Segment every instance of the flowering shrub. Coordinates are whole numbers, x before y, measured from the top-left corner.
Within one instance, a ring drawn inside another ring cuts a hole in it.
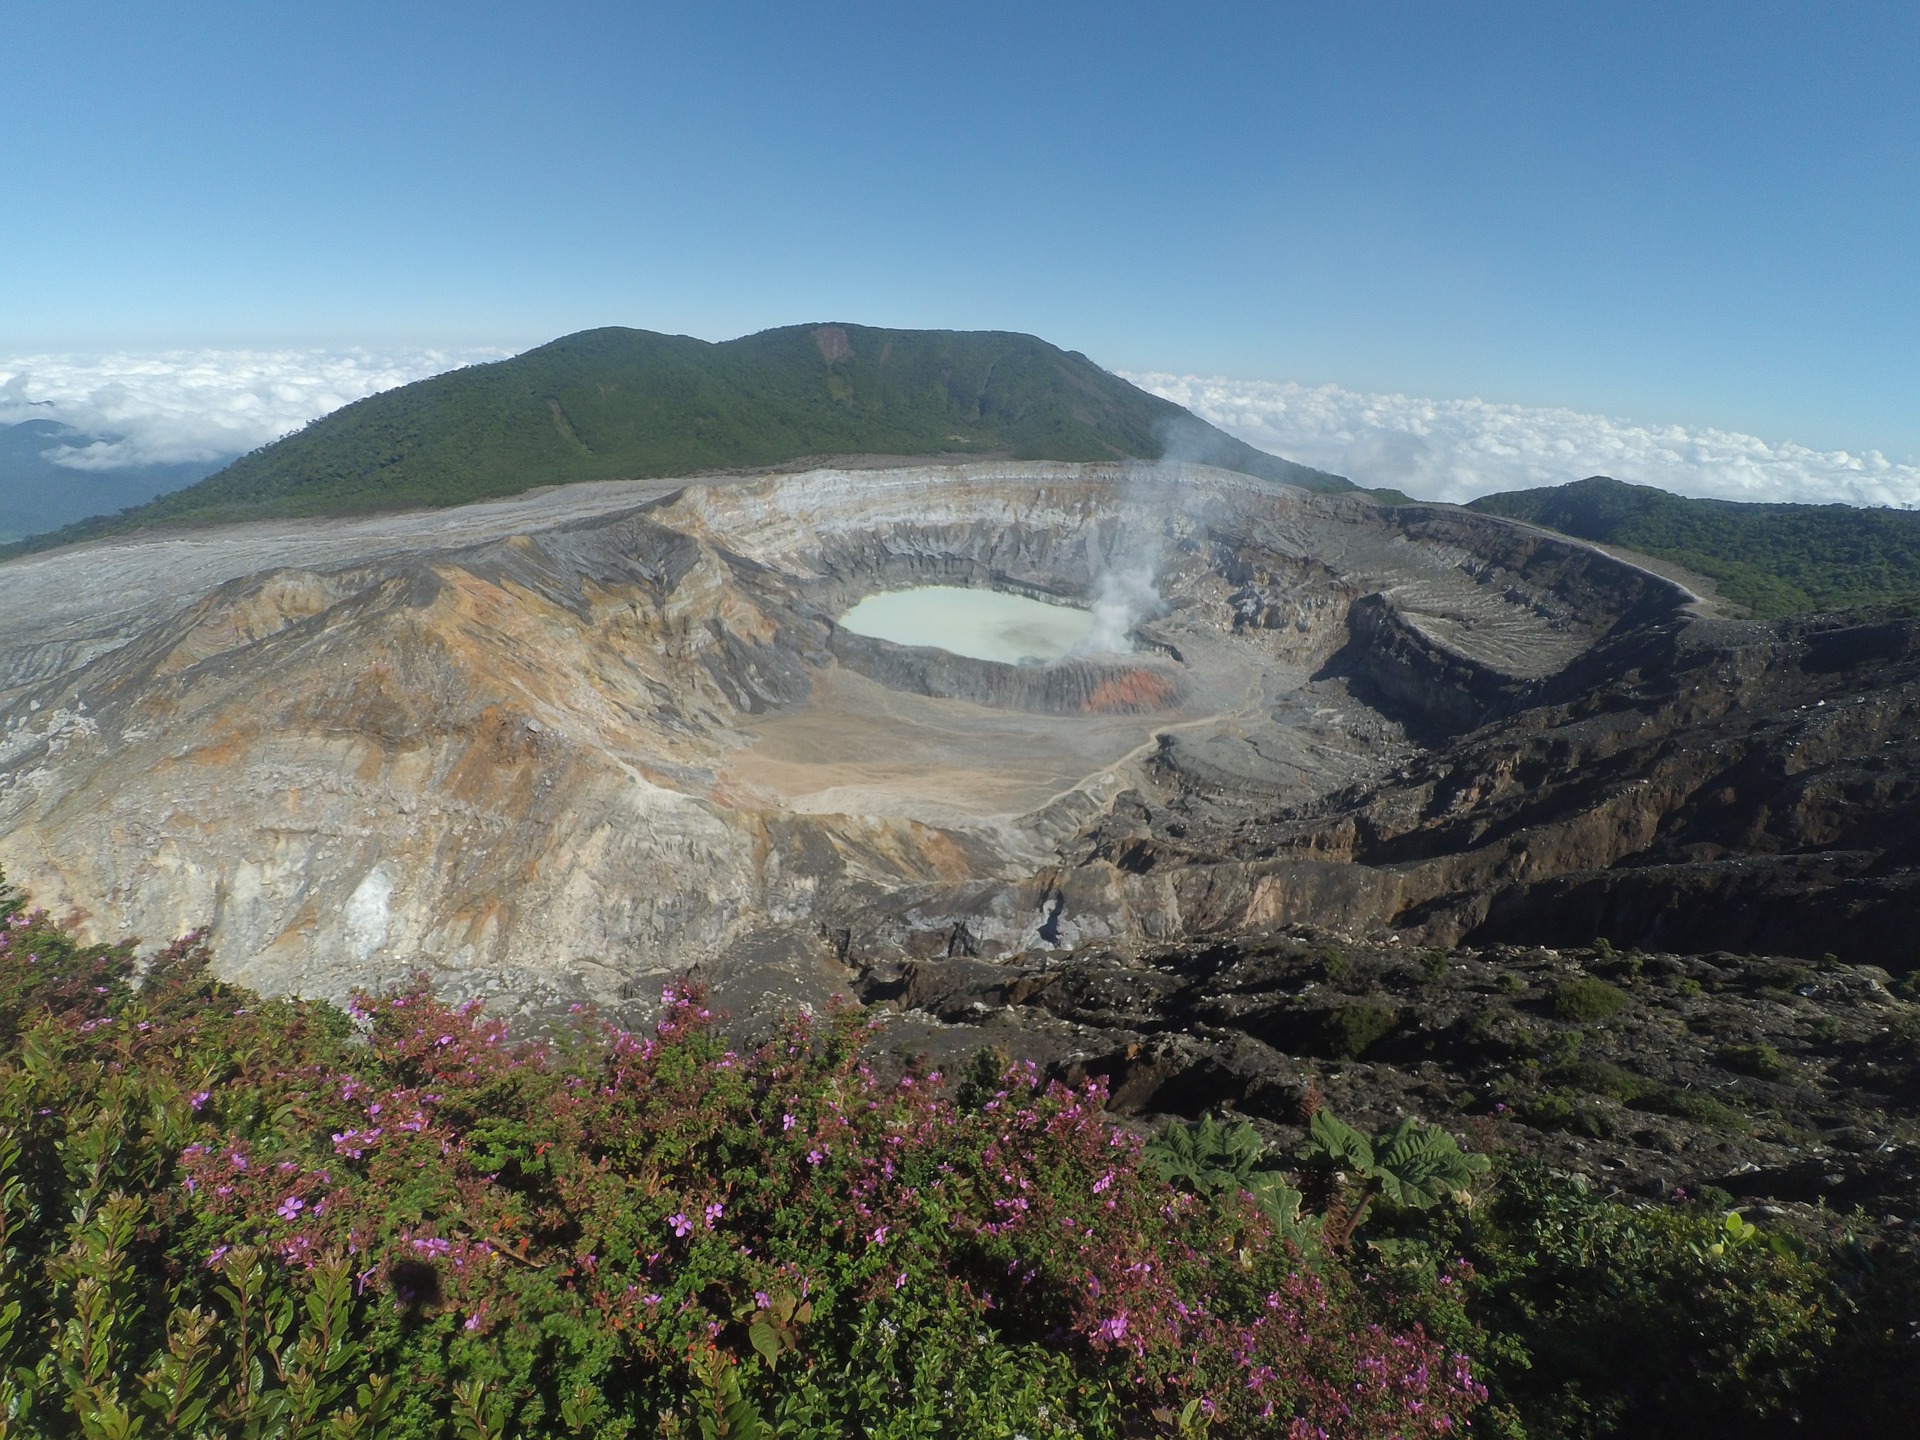
[[[78,946],[38,916],[13,915],[0,934],[0,1417],[13,1433],[41,1435],[455,1436],[1180,1434],[1377,1437],[1454,1434],[1484,1394],[1463,1356],[1432,1338],[1404,1303],[1333,1265],[1307,1269],[1249,1195],[1197,1199],[1168,1187],[1131,1137],[1105,1121],[1098,1085],[1069,1090],[1016,1067],[962,1109],[932,1074],[883,1083],[862,1065],[859,1016],[796,1024],[751,1054],[729,1050],[695,990],[668,990],[651,1034],[620,1032],[589,1019],[552,1041],[517,1041],[478,1008],[443,1006],[419,987],[361,1000],[352,1016],[318,1003],[268,1002],[212,980],[193,938],[161,955],[136,987],[128,949]]]

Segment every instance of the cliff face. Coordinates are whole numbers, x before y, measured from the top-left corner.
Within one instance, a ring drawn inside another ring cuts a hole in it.
[[[622,956],[699,954],[726,943],[757,918],[803,912],[817,888],[841,875],[927,879],[968,869],[965,847],[887,820],[849,823],[822,837],[821,821],[714,803],[711,774],[738,717],[804,696],[807,674],[709,547],[638,518],[536,540],[525,538],[339,573],[279,572],[229,583],[139,639],[82,668],[44,701],[28,697],[10,734],[5,865],[45,899],[79,908],[102,931],[128,930],[155,938],[207,924],[231,972],[264,990],[331,993],[396,978],[412,963],[437,964],[449,986],[538,1003],[620,996]]]
[[[542,1011],[583,1000],[622,1008],[688,966],[709,972],[744,1006],[824,998],[903,958],[1058,951],[1096,939],[1125,947],[1302,921],[1433,940],[1591,932],[1678,945],[1736,897],[1775,949],[1871,944],[1910,897],[1916,645],[1910,627],[1765,629],[1694,619],[1684,590],[1585,547],[1486,516],[1307,494],[1212,470],[1011,464],[779,477],[651,494],[609,486],[340,532],[217,531],[169,570],[165,539],[41,558],[0,633],[0,864],[54,908],[103,934],[211,928],[220,965],[260,989],[337,995],[425,966],[442,989]],[[869,592],[926,583],[985,585],[1085,603],[1116,569],[1151,573],[1160,598],[1137,616],[1135,654],[1045,667],[1002,667],[846,635],[834,619]]]
[[[1289,922],[1331,925],[1423,943],[1591,944],[1593,937],[1670,950],[1835,954],[1901,972],[1915,967],[1910,919],[1920,901],[1920,627],[1908,621],[1831,628],[1816,620],[1756,626],[1678,617],[1619,631],[1561,673],[1476,696],[1470,679],[1437,685],[1442,705],[1423,707],[1426,725],[1444,724],[1475,707],[1490,723],[1422,750],[1392,772],[1302,805],[1255,813],[1215,798],[1210,777],[1169,747],[1151,794],[1160,804],[1112,817],[1090,836],[1089,857],[1129,871],[1126,887],[1142,910],[1180,914],[1180,933],[1228,933]],[[1418,706],[1426,683],[1398,649],[1382,646],[1365,663],[1397,666],[1395,701]]]

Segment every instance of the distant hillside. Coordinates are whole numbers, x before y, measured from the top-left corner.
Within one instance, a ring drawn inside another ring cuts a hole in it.
[[[1497,494],[1473,501],[1469,508],[1532,522],[1576,537],[1623,546],[1688,567],[1715,579],[1725,597],[1750,607],[1759,618],[1920,598],[1920,513],[1839,505],[1763,504],[1683,498],[1658,489],[1598,476],[1563,486]]]
[[[358,401],[188,488],[134,509],[35,538],[32,549],[142,527],[456,504],[552,484],[765,466],[811,456],[862,454],[1076,460],[1161,457],[1170,441],[1180,456],[1318,490],[1351,490],[1349,481],[1264,454],[1072,353],[1028,335],[1005,332],[896,331],[848,325],[789,326],[721,343],[619,327],[580,332],[505,361],[451,372]]]
[[[201,479],[217,467],[211,463],[147,463],[106,470],[81,470],[57,464],[48,454],[64,446],[85,447],[95,437],[52,420],[33,420],[0,426],[0,541],[12,540],[114,510],[138,504]]]

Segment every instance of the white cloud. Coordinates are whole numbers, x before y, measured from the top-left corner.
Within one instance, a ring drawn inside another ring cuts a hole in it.
[[[1920,466],[1897,463],[1878,452],[1821,451],[1729,431],[1651,426],[1567,409],[1527,407],[1478,400],[1441,400],[1353,392],[1340,387],[1149,373],[1125,375],[1131,382],[1182,405],[1256,447],[1348,476],[1361,485],[1393,487],[1422,498],[1462,501],[1497,491],[1561,484],[1598,473],[1687,495],[1753,501],[1910,506],[1920,502]]]
[[[273,351],[208,350],[83,356],[53,354],[0,358],[0,425],[38,419],[57,420],[86,434],[90,443],[60,446],[48,454],[59,464],[78,470],[106,471],[147,464],[220,461],[264,445],[337,408],[365,396],[465,364],[500,358],[508,352],[419,349],[394,352],[295,350]]]

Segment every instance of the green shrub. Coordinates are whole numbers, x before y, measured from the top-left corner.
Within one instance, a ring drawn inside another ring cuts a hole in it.
[[[1752,1130],[1752,1121],[1738,1110],[1712,1097],[1699,1092],[1664,1086],[1659,1086],[1629,1102],[1633,1108],[1684,1119],[1694,1123],[1731,1131],[1746,1132]]]
[[[1578,1023],[1590,1023],[1616,1014],[1628,1005],[1628,996],[1617,987],[1596,977],[1584,976],[1563,980],[1554,987],[1551,1000],[1552,1013],[1560,1020]]]
[[[1016,1065],[964,1110],[928,1075],[883,1082],[862,1063],[869,1028],[857,1012],[791,1025],[748,1054],[729,1050],[696,993],[669,986],[652,1033],[630,1034],[588,1020],[550,1041],[517,1043],[475,1006],[448,1008],[417,987],[362,1000],[355,1025],[324,1004],[269,1002],[211,979],[195,942],[173,947],[136,987],[130,949],[83,945],[31,915],[0,923],[0,1168],[0,1427],[35,1440],[174,1435],[277,1440],[556,1440],[562,1436],[1106,1436],[1173,1433],[1155,1414],[1210,1416],[1225,1433],[1386,1439],[1414,1407],[1458,1430],[1480,1395],[1467,1363],[1395,1315],[1363,1275],[1306,1265],[1256,1204],[1231,1190],[1200,1204],[1156,1175],[1138,1140],[1107,1122],[1100,1086],[1064,1087]]]
[[[1558,1092],[1550,1092],[1537,1098],[1523,1109],[1522,1114],[1527,1123],[1539,1130],[1562,1130],[1596,1139],[1606,1138],[1612,1134],[1612,1129],[1603,1115],[1577,1097]]]
[[[1920,1390],[1911,1371],[1911,1338],[1889,1339],[1884,1315],[1911,1305],[1910,1272],[1897,1264],[1852,1273],[1785,1237],[1764,1235],[1737,1217],[1617,1204],[1568,1186],[1536,1168],[1521,1167],[1505,1177],[1491,1206],[1464,1216],[1446,1212],[1437,1254],[1464,1253],[1474,1268],[1464,1296],[1465,1317],[1482,1329],[1490,1366],[1491,1413],[1474,1428],[1537,1440],[1601,1440],[1605,1437],[1743,1437],[1761,1434],[1892,1435],[1906,1428]]]
[[[1727,1068],[1762,1079],[1779,1080],[1791,1072],[1789,1064],[1772,1045],[1762,1043],[1751,1044],[1731,1043],[1719,1047],[1715,1053],[1716,1062]]]
[[[1604,1096],[1622,1103],[1626,1103],[1661,1088],[1655,1083],[1607,1061],[1578,1061],[1557,1069],[1554,1078],[1558,1083],[1585,1093]]]
[[[1526,980],[1516,973],[1507,972],[1501,974],[1496,984],[1499,991],[1504,994],[1515,995],[1524,993],[1528,987]]]
[[[1323,1051],[1333,1059],[1358,1060],[1372,1047],[1393,1032],[1397,1024],[1397,1012],[1389,1006],[1366,1002],[1339,1006],[1323,1013],[1320,1020]]]

